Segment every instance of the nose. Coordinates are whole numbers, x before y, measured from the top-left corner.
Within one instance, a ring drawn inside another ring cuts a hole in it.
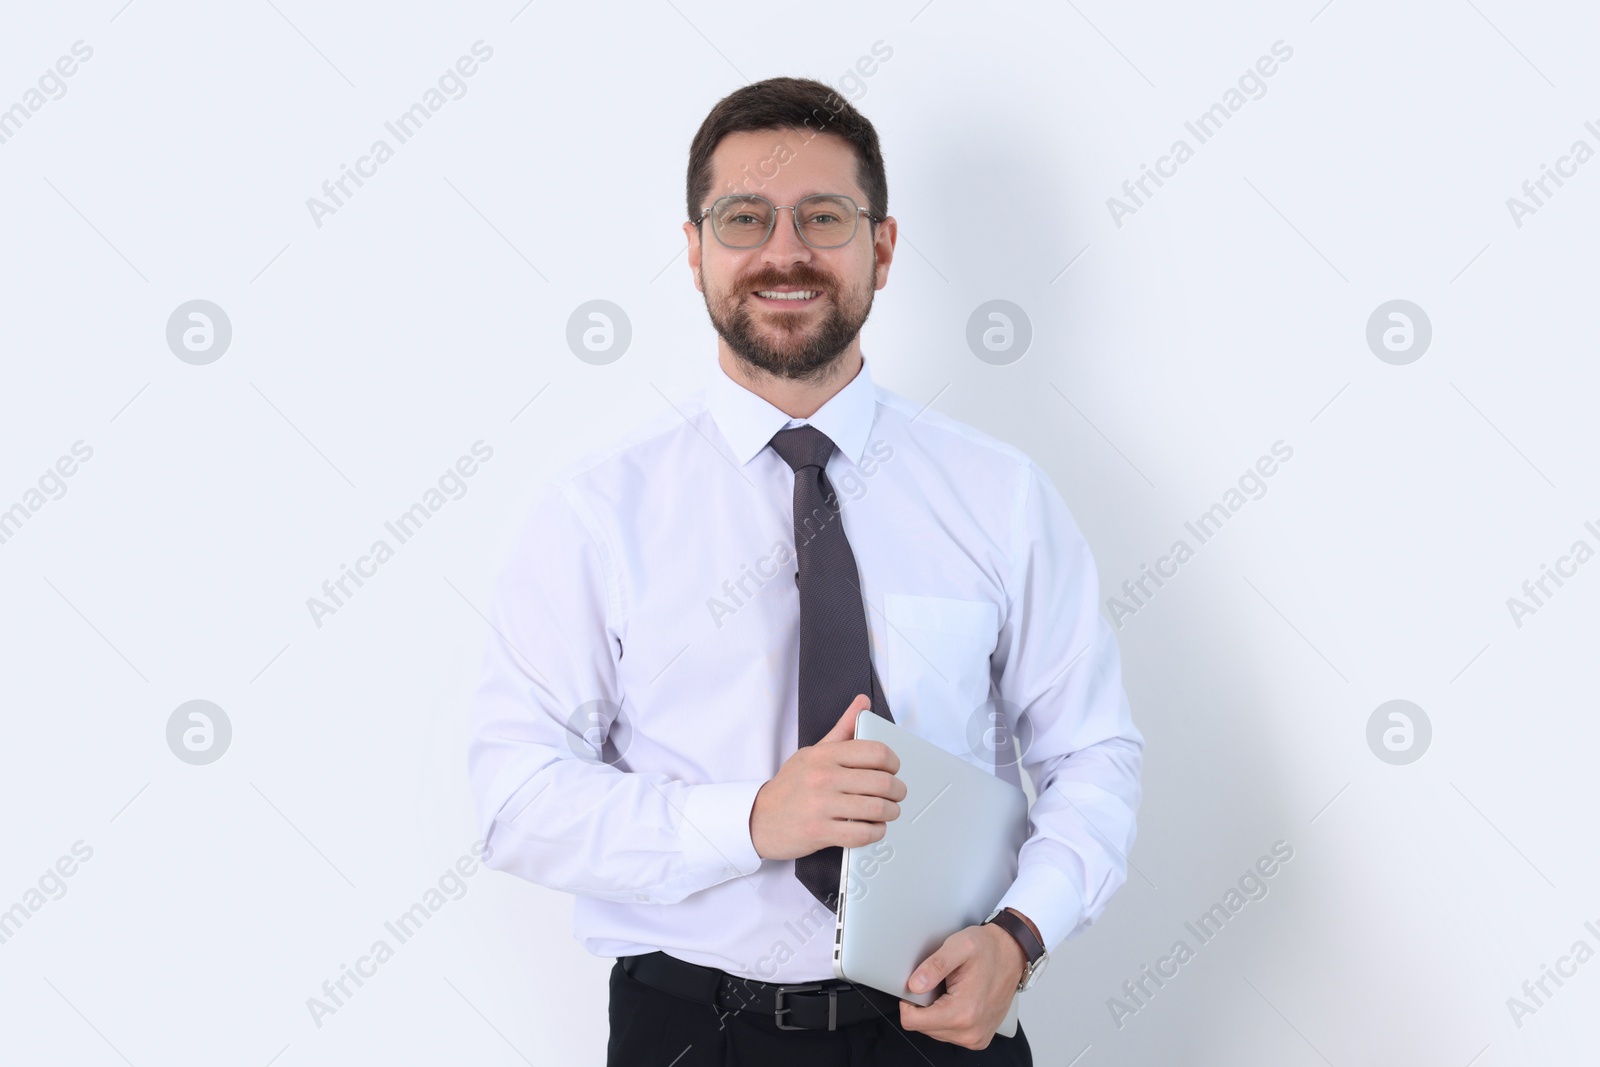
[[[771,235],[761,248],[762,261],[778,266],[811,260],[813,251],[800,237],[794,222],[792,208],[783,208],[777,212]]]

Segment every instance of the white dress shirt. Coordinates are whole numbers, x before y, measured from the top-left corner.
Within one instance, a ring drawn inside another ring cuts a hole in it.
[[[493,596],[490,643],[473,705],[469,768],[479,827],[493,853],[486,865],[576,896],[573,933],[592,954],[609,957],[656,951],[758,980],[794,983],[832,978],[833,917],[795,877],[793,860],[761,859],[748,826],[755,793],[797,749],[799,626],[792,511],[794,472],[767,444],[778,430],[810,422],[838,446],[826,466],[861,579],[873,658],[895,722],[1015,783],[1015,756],[995,762],[986,727],[1029,739],[1022,761],[1037,790],[1016,880],[1000,901],[1032,919],[1050,950],[1097,918],[1125,877],[1139,800],[1143,739],[1131,720],[1114,635],[1098,611],[1098,577],[1089,547],[1061,497],[1039,468],[1019,450],[873,383],[867,364],[809,419],[794,419],[730,378],[713,360],[709,383],[652,423],[568,466],[533,507]]]

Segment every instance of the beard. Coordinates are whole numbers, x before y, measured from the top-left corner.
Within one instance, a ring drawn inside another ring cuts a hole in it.
[[[845,349],[856,339],[870,312],[876,287],[877,269],[874,261],[871,280],[864,286],[838,287],[828,277],[808,267],[798,266],[785,276],[769,270],[752,274],[727,291],[714,292],[705,283],[703,267],[699,275],[708,313],[718,334],[747,369],[780,378],[814,381],[824,379]],[[790,310],[772,310],[752,304],[755,290],[789,286],[818,291],[820,305]]]

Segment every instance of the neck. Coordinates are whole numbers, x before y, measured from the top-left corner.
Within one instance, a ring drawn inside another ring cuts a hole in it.
[[[814,379],[798,380],[773,375],[742,360],[719,340],[718,364],[729,377],[793,418],[809,418],[833,396],[852,381],[861,369],[863,361],[858,341],[845,350]]]

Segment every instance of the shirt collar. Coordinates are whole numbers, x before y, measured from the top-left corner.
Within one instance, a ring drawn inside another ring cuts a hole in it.
[[[875,416],[876,396],[868,360],[863,356],[861,368],[853,378],[809,418],[795,419],[728,376],[719,363],[715,361],[707,395],[707,407],[740,465],[746,464],[770,442],[772,436],[791,422],[811,424],[830,438],[840,454],[858,466]]]

